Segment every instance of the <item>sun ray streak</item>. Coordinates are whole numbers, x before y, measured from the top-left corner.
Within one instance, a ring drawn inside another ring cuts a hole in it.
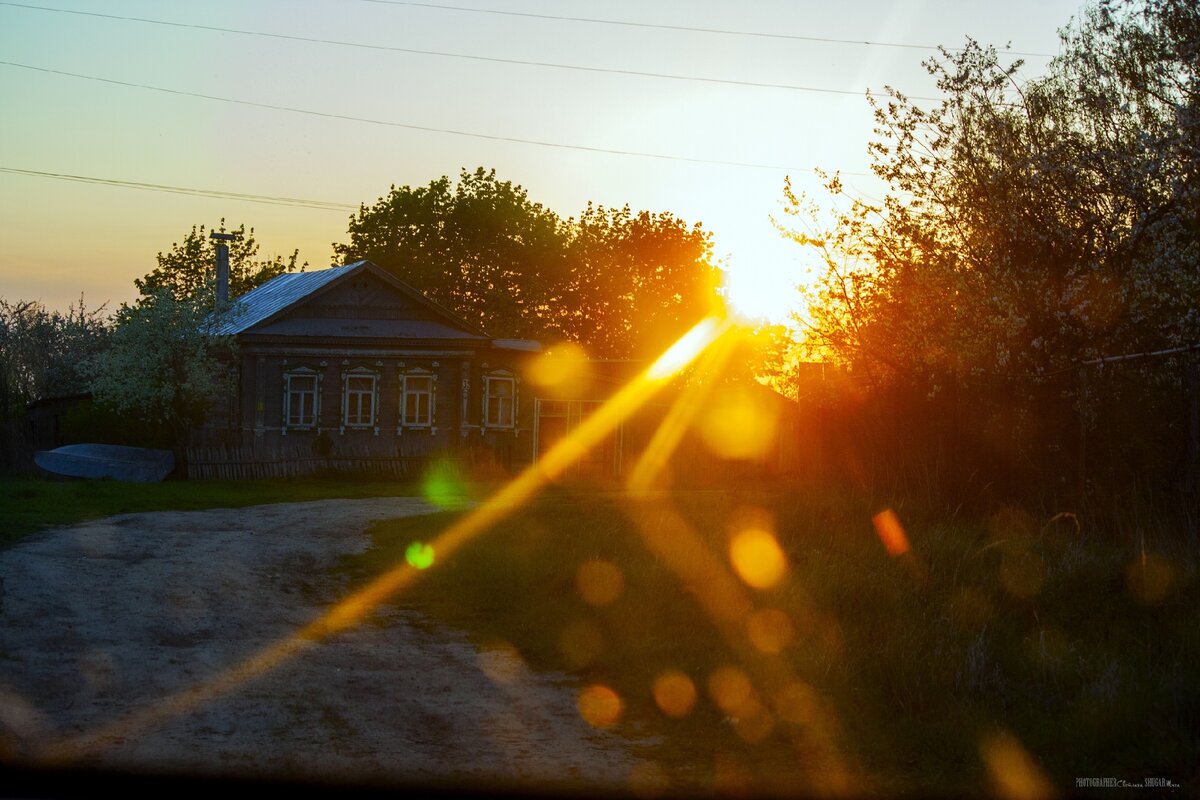
[[[704,379],[717,375],[729,359],[735,345],[738,328],[728,327],[704,354],[697,364],[696,370],[701,379],[688,383],[657,429],[633,468],[627,483],[628,488],[635,491],[650,489],[681,442],[688,428],[702,408],[714,385],[714,381]]]
[[[105,750],[110,744],[125,739],[232,692],[322,640],[358,624],[367,613],[414,582],[424,573],[404,561],[336,604],[320,618],[208,680],[143,709],[89,731],[48,743],[37,755],[47,763],[64,763]],[[579,455],[600,442],[668,383],[681,370],[701,355],[732,326],[728,320],[711,316],[700,321],[640,375],[613,395],[608,401],[537,461],[429,543],[440,563],[468,541],[519,508],[522,503],[575,462]]]
[[[730,571],[683,518],[666,504],[652,499],[631,499],[629,514],[647,547],[675,576],[694,597],[738,659],[753,675],[756,683],[764,690],[780,716],[800,725],[807,733],[807,745],[814,749],[818,768],[813,771],[814,784],[809,788],[821,793],[845,794],[852,790],[851,774],[838,744],[834,717],[810,687],[797,677],[784,658],[758,651],[744,636],[744,622],[753,610],[754,602]]]

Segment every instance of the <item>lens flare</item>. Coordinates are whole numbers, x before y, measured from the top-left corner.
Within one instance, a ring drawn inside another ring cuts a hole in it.
[[[419,570],[423,570],[429,568],[434,562],[434,548],[429,544],[423,543],[419,541],[414,541],[407,548],[405,552],[405,559],[408,564]]]
[[[769,608],[755,611],[746,619],[747,635],[753,645],[760,651],[769,655],[777,655],[793,641],[794,628],[789,617],[779,609]]]
[[[526,374],[530,382],[539,388],[576,395],[588,391],[591,381],[588,370],[587,355],[583,349],[574,343],[562,343],[556,345],[530,362]]]
[[[1002,733],[985,739],[980,746],[981,754],[991,776],[997,795],[1001,797],[1025,800],[1029,798],[1046,798],[1055,796],[1053,785],[1030,753],[1011,734]]]
[[[760,458],[767,454],[773,444],[777,426],[778,406],[767,401],[764,393],[743,386],[727,388],[715,393],[704,414],[699,421],[698,429],[702,439],[712,452],[723,458],[745,460]]]
[[[768,589],[775,586],[785,576],[787,569],[786,557],[775,538],[769,531],[758,528],[751,528],[735,535],[730,544],[730,560],[735,570],[745,583],[757,589]]]
[[[581,691],[578,700],[578,709],[581,716],[589,725],[598,728],[608,727],[618,722],[623,710],[623,703],[619,695],[613,690],[607,686],[596,684],[587,687]]]
[[[449,510],[457,509],[466,505],[468,498],[466,487],[461,477],[453,466],[447,463],[439,461],[433,464],[426,473],[422,482],[422,493],[429,502],[442,509]]]
[[[679,670],[668,670],[658,676],[653,685],[653,696],[658,707],[667,717],[680,718],[690,713],[694,706],[697,696],[696,688],[689,676]]]
[[[776,710],[780,718],[786,722],[798,725],[807,725],[819,716],[820,703],[819,698],[815,690],[807,684],[799,681],[794,681],[783,688],[774,698]]]
[[[622,594],[624,583],[623,574],[617,566],[606,560],[600,559],[593,559],[580,566],[576,575],[577,588],[584,601],[593,606],[603,606],[611,604]]]
[[[716,384],[715,377],[721,375],[736,346],[740,332],[738,328],[728,327],[704,352],[695,365],[697,380],[687,381],[631,471],[627,485],[631,490],[641,491],[653,488],[665,488],[669,483],[669,462],[697,418],[703,411]]]
[[[871,517],[878,536],[889,554],[895,558],[907,553],[910,549],[909,541],[902,525],[893,510],[889,508]]]
[[[763,706],[756,702],[752,702],[742,709],[742,713],[733,720],[733,727],[738,736],[748,743],[757,744],[766,740],[774,730],[775,722],[773,715]]]
[[[710,316],[704,319],[685,334],[657,359],[645,373],[650,380],[662,380],[675,375],[695,359],[708,345],[712,343],[728,324]]]
[[[717,669],[710,676],[708,682],[709,695],[718,708],[731,717],[739,717],[758,704],[753,687],[747,674],[737,667],[725,666]]]

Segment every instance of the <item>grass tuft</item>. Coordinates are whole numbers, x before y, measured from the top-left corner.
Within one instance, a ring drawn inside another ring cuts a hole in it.
[[[621,698],[623,711],[615,727],[636,743],[668,786],[683,793],[737,788],[808,793],[823,790],[830,748],[851,767],[852,791],[987,791],[989,743],[1017,741],[1056,785],[1068,790],[1079,775],[1162,776],[1183,783],[1200,753],[1200,686],[1184,677],[1200,659],[1200,599],[1193,565],[1178,551],[1159,556],[1141,574],[1133,552],[1122,545],[1011,511],[980,521],[900,511],[913,551],[890,558],[870,524],[879,507],[848,497],[797,493],[674,492],[653,500],[560,491],[530,504],[432,569],[397,602],[439,624],[461,628],[483,646],[508,648],[535,668],[569,673],[585,686],[607,686]],[[752,601],[739,622],[717,621],[702,608],[715,589],[682,579],[667,561],[694,562],[712,556],[729,568],[729,537],[749,506],[770,518],[788,560],[788,578],[770,589],[740,588]],[[430,539],[455,518],[444,516],[387,521],[373,528],[374,548],[346,565],[360,582],[396,563],[410,541]],[[781,669],[798,680],[817,704],[829,709],[833,725],[825,731],[792,717],[767,696],[772,673]],[[741,686],[728,669],[743,670],[768,714],[731,712],[711,681]],[[588,603],[579,575],[607,573],[596,562],[612,565],[621,574],[621,595],[603,606]],[[698,697],[685,714],[655,702],[657,679],[690,680]],[[776,656],[756,649],[751,616],[758,620],[758,642],[778,643],[761,626],[784,615],[791,638]],[[673,543],[672,557],[649,546],[648,532]]]

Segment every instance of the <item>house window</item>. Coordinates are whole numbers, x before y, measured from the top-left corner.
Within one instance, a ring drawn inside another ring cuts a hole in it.
[[[375,425],[377,376],[374,372],[364,369],[357,369],[343,374],[343,426],[351,428],[370,428]]]
[[[424,428],[432,426],[434,419],[434,396],[435,376],[422,370],[414,370],[401,376],[401,396],[400,419],[403,427]]]
[[[319,415],[319,375],[311,369],[301,369],[284,373],[284,401],[283,405],[284,429],[311,429],[317,427]]]
[[[516,411],[516,379],[507,373],[487,375],[484,380],[484,427],[511,428],[515,427]]]

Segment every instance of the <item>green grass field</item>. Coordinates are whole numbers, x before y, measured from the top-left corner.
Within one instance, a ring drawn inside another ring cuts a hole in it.
[[[125,483],[108,480],[47,480],[11,478],[0,480],[0,546],[9,544],[31,533],[49,526],[69,524],[89,519],[132,512],[240,507],[263,503],[382,496],[410,495],[418,492],[415,484],[307,479],[261,481],[173,481],[150,484]]]
[[[636,790],[801,792],[827,790],[977,792],[1029,789],[1044,780],[1071,791],[1077,778],[1112,777],[1135,783],[1154,776],[1194,787],[1200,743],[1200,603],[1195,560],[1166,542],[1117,543],[1077,529],[1070,519],[1047,522],[1010,509],[976,522],[898,511],[912,550],[890,557],[871,523],[876,509],[858,500],[787,493],[675,493],[653,500],[558,491],[533,502],[429,570],[397,603],[441,624],[466,630],[482,648],[506,648],[535,669],[564,671],[578,679],[582,715],[625,734],[653,764],[633,776]],[[731,571],[731,534],[751,523],[773,527],[786,559],[786,574],[770,588],[751,588]],[[373,529],[375,548],[346,566],[360,582],[402,560],[409,543],[433,539],[455,517],[445,514],[383,523]]]

